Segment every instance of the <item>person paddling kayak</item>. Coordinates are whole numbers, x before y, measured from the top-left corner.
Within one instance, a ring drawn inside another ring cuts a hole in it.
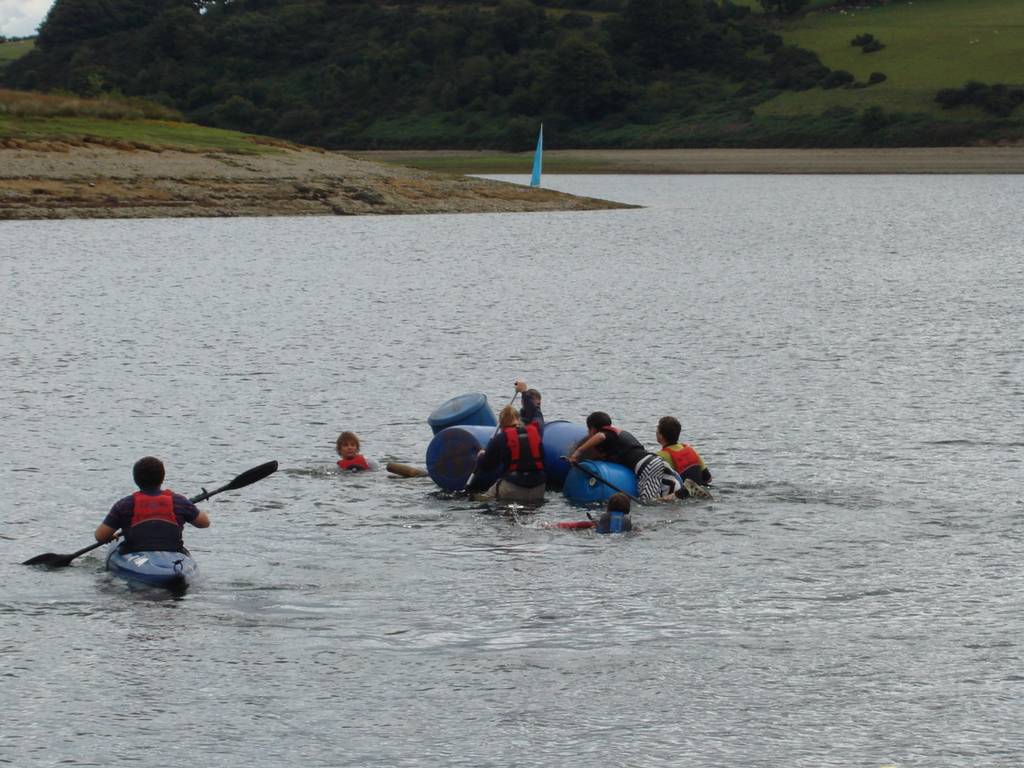
[[[147,455],[133,465],[133,478],[140,491],[116,501],[94,534],[97,542],[104,543],[114,540],[117,530],[123,531],[124,541],[121,545],[121,552],[158,551],[173,551],[187,553],[183,540],[183,530],[185,522],[197,528],[210,527],[210,520],[206,512],[200,510],[186,497],[168,490],[161,489],[165,476],[165,467],[158,458]]]

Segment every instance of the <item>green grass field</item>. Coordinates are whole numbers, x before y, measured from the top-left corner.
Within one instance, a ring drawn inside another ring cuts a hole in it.
[[[876,105],[893,112],[921,112],[949,118],[958,116],[934,104],[934,96],[941,88],[960,87],[971,79],[987,83],[1024,84],[1024,6],[1020,0],[904,0],[889,5],[852,9],[829,8],[785,24],[781,32],[785,40],[818,53],[826,66],[851,72],[860,81],[866,81],[871,72],[883,72],[888,80],[864,89],[838,89],[785,93],[756,109],[758,116],[791,116],[817,113],[834,106],[861,109]],[[849,40],[866,31],[885,44],[886,49],[866,55]],[[982,113],[963,111],[962,117],[978,118]]]
[[[94,138],[102,142],[131,144],[162,149],[178,149],[188,151],[219,151],[237,154],[256,154],[278,152],[285,142],[264,142],[252,135],[191,124],[156,120],[118,120],[84,117],[14,117],[0,113],[0,137],[26,140],[77,141]]]
[[[0,43],[0,69],[2,69],[8,64],[24,55],[34,47],[34,40],[28,40]]]
[[[206,127],[177,120],[178,113],[160,105],[140,100],[111,97],[88,99],[62,94],[47,94],[0,89],[0,137],[34,141],[61,141],[78,142],[88,139],[114,144],[121,143],[138,146],[195,151],[220,151],[239,154],[255,154],[281,151],[288,143],[228,130]]]

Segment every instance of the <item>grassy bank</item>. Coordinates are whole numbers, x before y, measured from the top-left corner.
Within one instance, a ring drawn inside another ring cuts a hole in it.
[[[27,143],[39,142],[94,143],[124,148],[173,149],[188,151],[218,151],[242,154],[271,152],[288,143],[233,131],[206,127],[182,122],[177,111],[143,100],[112,97],[88,99],[67,95],[0,90],[0,138]]]

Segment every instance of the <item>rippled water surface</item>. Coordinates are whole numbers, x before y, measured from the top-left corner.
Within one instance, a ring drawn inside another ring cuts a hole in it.
[[[421,766],[1018,766],[1024,763],[1024,522],[1023,177],[721,177],[550,177],[548,186],[647,205],[641,210],[563,214],[0,223],[0,411],[3,583],[0,605],[0,762],[14,765]],[[341,428],[358,431],[369,458],[422,465],[430,436],[426,415],[451,395],[481,390],[496,408],[508,401],[517,376],[543,391],[546,416],[577,421],[599,408],[652,445],[657,417],[674,413],[715,474],[716,501],[640,509],[635,534],[619,538],[552,530],[545,523],[584,517],[556,494],[535,514],[507,515],[480,504],[439,496],[430,480],[336,474],[332,444]],[[33,554],[81,549],[113,500],[131,491],[130,464],[149,452],[166,459],[169,487],[192,496],[268,459],[280,460],[279,474],[206,503],[214,526],[187,534],[203,578],[182,600],[128,588],[105,575],[99,550],[54,573],[17,565]]]

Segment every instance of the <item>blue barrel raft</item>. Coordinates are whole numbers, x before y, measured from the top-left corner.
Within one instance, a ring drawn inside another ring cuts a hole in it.
[[[564,420],[555,420],[546,423],[543,435],[543,458],[547,479],[547,485],[551,488],[561,488],[572,466],[563,457],[569,455],[581,441],[587,437],[588,431],[584,425],[574,423]]]
[[[494,426],[463,425],[448,427],[437,432],[429,444],[426,453],[426,465],[428,474],[439,487],[447,491],[455,491],[462,490],[474,469],[478,452],[484,449],[495,432]],[[488,477],[480,478],[494,483],[501,475],[500,468]]]
[[[583,504],[602,503],[619,490],[635,497],[637,496],[637,485],[635,475],[631,468],[611,462],[587,460],[580,462],[580,466],[574,467],[568,472],[564,482],[563,493],[571,502]],[[590,474],[583,471],[580,467],[584,467]],[[590,475],[598,476],[600,480]]]
[[[489,406],[485,395],[478,393],[471,393],[454,397],[436,408],[430,415],[427,420],[435,435],[439,433],[446,428],[458,425],[466,425],[489,426],[493,429],[497,424],[496,418]]]

